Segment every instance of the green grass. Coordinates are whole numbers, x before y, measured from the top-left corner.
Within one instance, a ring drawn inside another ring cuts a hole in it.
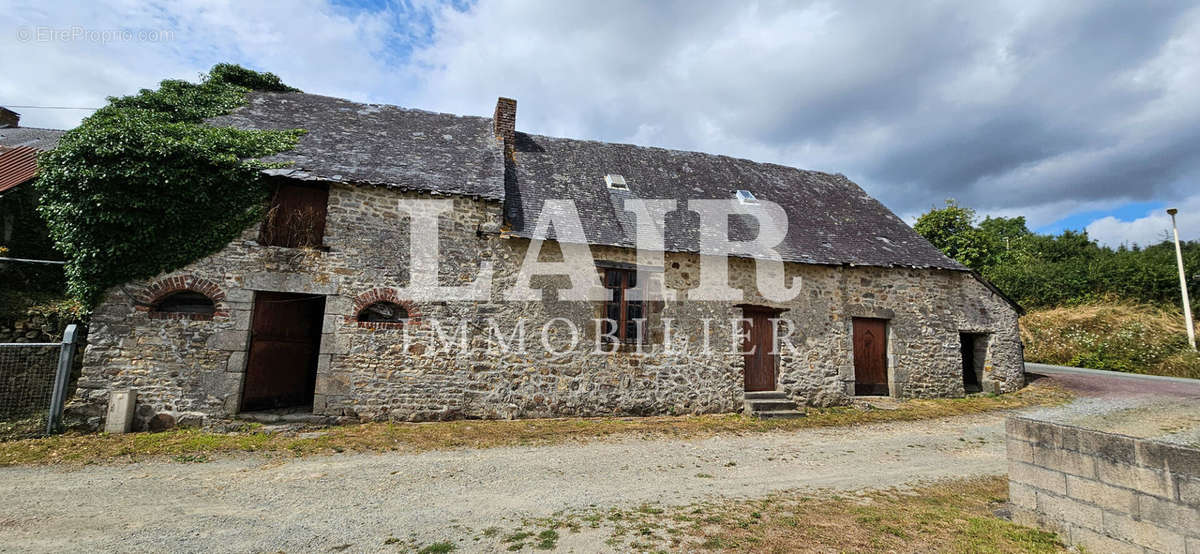
[[[1065,546],[1055,534],[1018,525],[995,516],[993,510],[1007,500],[1007,480],[1001,477],[938,482],[910,490],[877,491],[850,497],[831,495],[814,497],[795,493],[779,493],[760,500],[721,500],[659,510],[625,512],[620,521],[604,524],[611,536],[605,542],[618,550],[659,551],[783,552],[806,551],[837,552],[924,552],[1039,553],[1066,552]],[[576,514],[569,517],[587,519],[590,514]]]

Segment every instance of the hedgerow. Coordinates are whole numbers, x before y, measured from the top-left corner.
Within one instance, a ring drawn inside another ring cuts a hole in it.
[[[164,79],[156,90],[143,89],[137,95],[109,98],[108,104],[61,137],[57,148],[40,157],[36,188],[40,196],[38,211],[47,222],[52,239],[67,259],[65,272],[69,294],[88,308],[94,307],[106,289],[114,285],[176,269],[222,248],[249,226],[262,217],[269,191],[262,169],[273,166],[258,159],[293,148],[304,130],[243,130],[205,125],[206,118],[227,114],[245,103],[248,91],[296,91],[271,73],[259,73],[232,64],[217,64],[196,83]]]

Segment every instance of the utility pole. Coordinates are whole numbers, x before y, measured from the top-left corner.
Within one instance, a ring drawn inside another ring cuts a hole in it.
[[[1191,310],[1186,278],[1185,275],[1184,266],[1175,216],[1179,210],[1172,208],[1166,211],[1171,217],[1175,249],[1182,296],[1184,314],[1189,344],[1193,351],[1197,350],[1194,325]]]

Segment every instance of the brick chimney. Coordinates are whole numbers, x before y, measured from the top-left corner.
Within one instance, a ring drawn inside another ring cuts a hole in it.
[[[513,141],[515,136],[516,100],[504,97],[498,97],[494,115],[494,132],[497,139],[501,140],[510,145]]]
[[[15,128],[19,126],[20,114],[12,111],[6,108],[0,107],[0,128]],[[515,111],[515,102],[514,104],[514,113]]]

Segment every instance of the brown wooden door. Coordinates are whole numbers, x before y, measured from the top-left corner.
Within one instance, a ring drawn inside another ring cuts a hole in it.
[[[242,398],[242,411],[312,405],[317,362],[323,319],[325,300],[324,296],[314,295],[267,292],[258,292],[255,296],[254,310],[252,317],[250,346]]]
[[[745,391],[776,391],[776,382],[777,354],[773,352],[773,339],[774,329],[770,319],[773,314],[769,311],[744,308],[744,316],[746,320],[743,324],[746,336],[743,346],[745,369]]]
[[[887,379],[886,319],[853,318],[853,354],[855,373],[855,395],[889,395]]]

